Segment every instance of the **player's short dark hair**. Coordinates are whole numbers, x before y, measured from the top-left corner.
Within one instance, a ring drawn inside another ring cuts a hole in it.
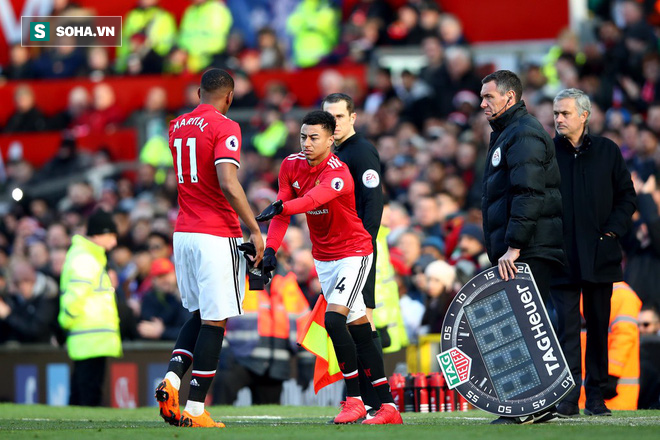
[[[326,103],[332,104],[333,103],[337,103],[343,101],[346,103],[346,107],[349,114],[354,113],[355,109],[355,105],[353,99],[349,95],[342,93],[332,93],[324,98],[322,102],[321,107],[323,108]]]
[[[306,114],[302,120],[302,125],[320,125],[323,129],[327,131],[333,136],[336,125],[335,118],[328,112],[320,110],[316,110]]]
[[[498,92],[503,95],[510,90],[514,91],[515,97],[515,102],[521,101],[522,93],[522,83],[518,76],[514,73],[508,70],[499,70],[488,75],[482,80],[482,84],[485,84],[491,81],[494,81]]]
[[[200,86],[201,90],[204,92],[210,93],[218,91],[228,90],[230,91],[234,89],[234,81],[230,74],[222,69],[213,68],[206,71],[202,76]]]

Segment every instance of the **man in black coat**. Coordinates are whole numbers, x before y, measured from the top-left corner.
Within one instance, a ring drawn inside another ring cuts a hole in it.
[[[615,382],[617,378],[608,378],[608,330],[613,282],[623,280],[621,264],[622,256],[619,240],[631,227],[636,195],[632,181],[618,146],[609,139],[590,135],[587,129],[591,108],[589,97],[579,89],[567,89],[559,92],[554,101],[554,115],[557,134],[554,140],[561,177],[561,191],[564,215],[563,234],[568,263],[553,279],[552,297],[557,310],[559,339],[577,387],[572,390],[558,406],[558,414],[564,417],[579,416],[578,401],[581,383],[580,308],[580,292],[583,299],[583,309],[587,333],[585,368],[586,415],[612,415],[604,402],[604,398],[611,398],[615,395],[603,395],[603,388],[607,388],[608,380]]]
[[[560,176],[552,140],[538,120],[529,114],[521,98],[522,88],[520,80],[512,71],[500,70],[482,79],[481,106],[493,130],[490,141],[484,173],[482,202],[483,224],[486,249],[491,262],[498,265],[500,276],[505,280],[515,277],[517,270],[514,263],[519,260],[529,265],[541,295],[547,300],[550,295],[550,282],[553,271],[565,261],[562,246],[562,204],[559,190]],[[499,417],[493,424],[520,423],[518,418]],[[544,417],[536,415],[532,421],[545,421]]]
[[[380,227],[383,209],[383,194],[380,176],[381,172],[381,167],[379,154],[373,144],[361,135],[356,133],[354,126],[356,115],[354,103],[351,97],[342,93],[334,93],[327,96],[322,103],[323,110],[335,116],[336,126],[334,134],[335,142],[335,153],[342,162],[346,163],[354,180],[356,209],[358,216],[362,221],[364,227],[371,236],[374,252],[373,256],[374,260],[363,290],[363,294],[366,307],[366,313],[372,328],[372,335],[382,358],[382,343],[373,321],[373,311],[376,305],[375,300],[376,238]],[[360,377],[361,393],[367,410],[376,410],[382,405],[371,386],[366,385],[369,381],[360,368]],[[382,335],[387,335],[387,331],[382,331]]]

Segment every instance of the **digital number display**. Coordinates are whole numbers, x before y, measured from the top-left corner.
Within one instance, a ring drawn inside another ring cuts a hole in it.
[[[508,298],[505,289],[477,301],[465,307],[468,322],[474,333],[478,348],[483,358],[499,399],[507,400],[525,392],[541,383],[539,376],[534,367],[532,359]]]

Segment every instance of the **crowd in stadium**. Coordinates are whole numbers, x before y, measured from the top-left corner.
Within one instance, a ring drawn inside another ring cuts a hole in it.
[[[60,150],[44,167],[36,168],[22,158],[21,150],[9,152],[0,174],[0,185],[6,199],[17,186],[26,194],[22,200],[5,203],[0,226],[0,341],[55,343],[57,337],[58,279],[72,235],[83,232],[86,217],[99,205],[113,212],[120,244],[110,253],[109,265],[115,275],[124,339],[174,339],[187,314],[178,301],[171,240],[177,209],[177,184],[167,143],[168,120],[197,106],[196,86],[188,87],[183,108],[169,108],[167,91],[157,86],[149,90],[144,107],[130,114],[115,103],[119,92],[102,81],[111,76],[148,74],[183,75],[200,73],[210,65],[232,70],[237,86],[232,109],[254,109],[251,124],[243,124],[243,153],[240,177],[256,214],[276,199],[278,165],[283,157],[299,150],[299,122],[291,111],[298,99],[281,83],[273,83],[262,97],[257,96],[249,75],[262,70],[328,67],[320,79],[318,102],[329,93],[348,92],[359,106],[356,129],[370,137],[380,154],[384,186],[389,203],[381,223],[389,228],[388,243],[400,290],[401,308],[409,337],[414,341],[420,334],[440,332],[445,309],[458,287],[489,265],[481,225],[481,177],[491,129],[479,107],[481,80],[494,66],[474,65],[469,41],[462,35],[461,22],[432,1],[412,0],[395,10],[386,2],[361,0],[345,18],[334,1],[302,0],[290,13],[247,39],[232,31],[232,15],[222,1],[193,0],[179,23],[154,0],[142,0],[124,19],[123,45],[113,54],[108,48],[51,48],[40,51],[12,44],[9,63],[0,69],[0,76],[9,81],[75,77],[95,83],[91,96],[83,86],[71,90],[65,112],[45,116],[39,105],[49,97],[36,95],[27,84],[15,89],[15,112],[0,131],[7,133],[63,130]],[[580,37],[566,29],[540,63],[527,63],[518,73],[523,80],[526,107],[554,137],[553,99],[558,90],[575,87],[587,92],[594,103],[588,131],[610,138],[619,145],[631,172],[638,196],[647,198],[656,209],[635,212],[633,230],[622,240],[625,256],[625,277],[656,321],[660,299],[660,186],[656,182],[660,168],[660,79],[659,24],[640,1],[611,2],[615,7],[594,7],[589,25]],[[302,215],[294,220],[278,257],[285,270],[293,271],[312,306],[320,291]],[[334,67],[349,63],[371,63],[376,49],[387,46],[411,46],[424,53],[425,67],[395,75],[386,67],[377,68],[367,89]],[[120,126],[136,129],[139,164],[127,173],[116,167],[108,150],[89,153],[76,147],[79,135],[112,131]],[[78,175],[65,189],[30,198],[30,187]],[[56,0],[53,15],[76,15],[76,3]]]

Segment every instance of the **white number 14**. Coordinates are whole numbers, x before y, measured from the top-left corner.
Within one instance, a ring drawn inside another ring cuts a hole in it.
[[[190,173],[192,183],[198,183],[196,156],[196,138],[186,138],[186,146],[189,147]],[[175,138],[173,144],[176,150],[177,175],[179,183],[184,183],[184,180],[182,170],[182,138]]]

